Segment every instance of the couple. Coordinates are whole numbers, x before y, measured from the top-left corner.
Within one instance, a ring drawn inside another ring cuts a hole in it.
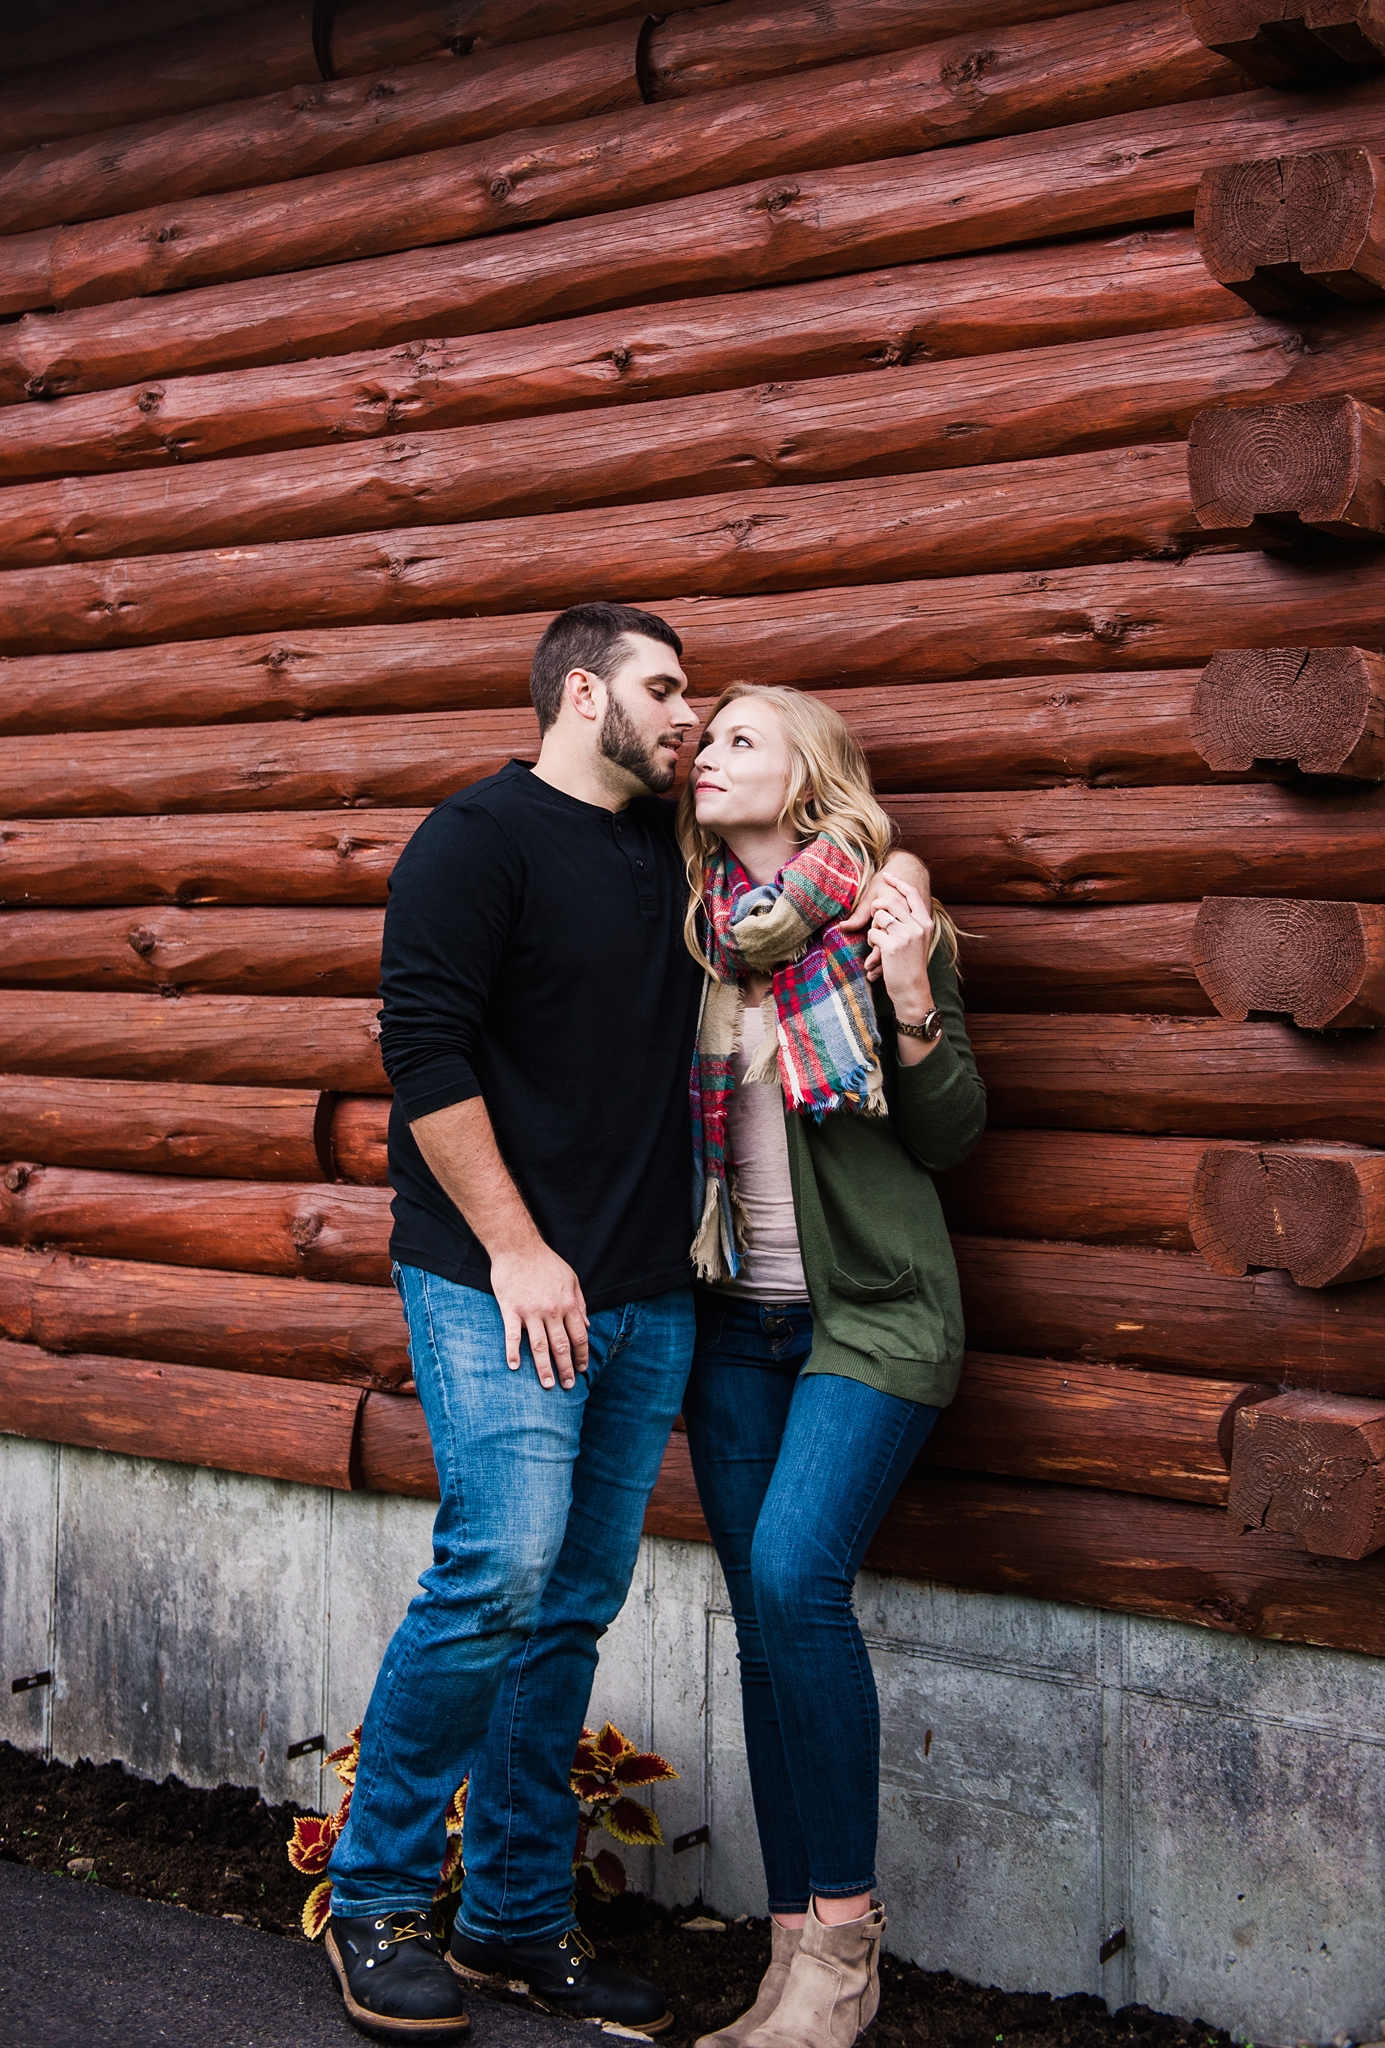
[[[678,635],[652,613],[596,602],[560,614],[538,644],[530,684],[542,738],[536,766],[515,763],[439,805],[409,843],[392,880],[383,954],[382,1054],[395,1090],[389,1138],[395,1272],[441,1487],[432,1564],[385,1655],[368,1708],[349,1822],[333,1856],[329,1952],[352,2020],[377,2038],[452,2041],[466,2031],[463,1981],[520,1980],[544,2010],[655,2033],[672,2022],[660,1990],[601,1961],[577,1930],[571,1904],[577,1806],[567,1784],[604,1632],[628,1594],[648,1495],[681,1405],[701,1500],[728,1583],[737,1627],[748,1760],[772,1917],[772,1959],[753,2008],[698,2048],[847,2048],[875,2014],[884,1913],[874,1898],[879,1736],[875,1688],[850,1598],[861,1556],[959,1376],[963,1338],[955,1271],[930,1173],[963,1159],[981,1132],[985,1106],[958,1003],[953,931],[873,796],[863,753],[840,719],[808,693],[737,686],[724,692],[700,740],[681,808],[661,800],[692,728]],[[446,1955],[429,1928],[450,1795],[469,1770],[464,1894]]]

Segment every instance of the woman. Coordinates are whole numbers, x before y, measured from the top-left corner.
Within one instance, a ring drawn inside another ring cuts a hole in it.
[[[752,2009],[697,2048],[845,2048],[876,2014],[883,1910],[872,1898],[878,1810],[879,1722],[873,1675],[851,1604],[852,1583],[870,1539],[960,1376],[963,1334],[955,1269],[931,1173],[963,1160],[983,1130],[984,1095],[963,1026],[951,922],[904,879],[879,874],[893,831],[872,793],[864,753],[840,718],[816,698],[789,689],[734,686],[723,693],[702,736],[679,817],[691,888],[687,942],[707,970],[692,1086],[699,1187],[693,1254],[698,1276],[698,1344],[684,1412],[699,1495],[729,1587],[737,1629],[751,1783],[773,1918],[772,1960]],[[874,876],[877,898],[865,946],[836,929]]]

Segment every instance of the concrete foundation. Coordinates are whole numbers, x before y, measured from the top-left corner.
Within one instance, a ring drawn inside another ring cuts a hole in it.
[[[1255,2042],[1378,2038],[1384,2007],[1382,1845],[1385,1833],[1385,1661],[1218,1635],[1191,1627],[864,1574],[857,1603],[878,1674],[884,1735],[881,1877],[895,1952],[983,1983],[1061,1993],[1080,1990],[1205,2018]],[[337,1786],[315,1755],[288,1762],[287,1746],[320,1731],[335,1743],[360,1719],[380,1654],[430,1553],[428,1504],[315,1489],[0,1437],[0,1736],[62,1759],[119,1757],[142,1775],[260,1784],[267,1797],[332,1804]],[[685,1853],[623,1851],[631,1879],[672,1904],[701,1895],[728,1913],[765,1910],[739,1719],[734,1637],[721,1577],[706,1546],[647,1540],[628,1603],[606,1640],[591,1712],[666,1755],[684,1775],[654,1797],[668,1839],[707,1823],[710,1842]],[[14,1695],[7,1681],[49,1667],[55,1684]],[[1122,1928],[1126,1939],[1102,1965],[1099,1951]]]

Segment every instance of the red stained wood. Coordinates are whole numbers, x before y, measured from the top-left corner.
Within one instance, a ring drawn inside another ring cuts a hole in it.
[[[1324,1292],[1299,1289],[1281,1272],[1259,1272],[1239,1279],[1211,1273],[1200,1257],[1157,1251],[960,1236],[954,1239],[969,1343],[978,1349],[1164,1368],[1192,1375],[1275,1382],[1309,1389],[1356,1394],[1385,1393],[1385,1291],[1369,1280]]]
[[[350,1489],[353,1436],[362,1396],[356,1388],[303,1383],[202,1367],[86,1354],[59,1356],[30,1345],[0,1342],[0,1429],[9,1434],[346,1490]]]
[[[0,1075],[0,1149],[10,1160],[151,1174],[310,1182],[321,1170],[314,1134],[319,1102],[318,1091],[283,1088],[221,1088],[198,1085],[16,1074]]]
[[[368,1393],[362,1412],[359,1445],[361,1483],[366,1489],[435,1500],[441,1498],[430,1440],[421,1404],[414,1396]]]
[[[7,905],[149,903],[280,905],[384,903],[390,870],[426,812],[417,810],[338,813],[237,814],[221,817],[16,822],[0,826],[0,901]]]
[[[1185,566],[1151,563],[829,589],[739,598],[659,601],[661,611],[685,637],[685,663],[697,692],[707,696],[744,677],[816,687],[1043,675],[1088,678],[1104,672],[1169,669],[1205,662],[1219,646],[1259,647],[1269,618],[1305,647],[1331,647],[1345,640],[1385,643],[1385,582],[1366,558],[1306,563],[1260,555],[1200,555],[1193,580]],[[271,633],[94,652],[0,659],[0,731],[23,732],[291,718],[320,713],[490,708],[527,703],[532,651],[552,614],[542,613]],[[1091,762],[1093,780],[1114,760],[1110,751]],[[1076,691],[1076,717],[1091,699]]]
[[[1385,1403],[1292,1391],[1236,1417],[1229,1518],[1233,1528],[1270,1529],[1293,1537],[1299,1549],[1314,1555],[1359,1560],[1385,1545]]]
[[[373,1186],[387,1185],[387,1139],[389,1105],[374,1097],[345,1097],[335,1102],[329,1128],[330,1157],[336,1174],[341,1180]]]
[[[1342,539],[1370,542],[1385,536],[1385,413],[1352,397],[1338,397],[1302,404],[1209,410],[1194,419],[1188,441],[1188,486],[1200,523],[1219,529],[1235,529],[1258,521],[1303,526]]]
[[[975,138],[1058,127],[1237,90],[1239,74],[1200,45],[1171,0],[1131,0],[1093,13],[1030,26],[996,27],[924,46],[702,96],[695,103],[617,111],[551,127],[512,128],[504,136],[200,198],[186,198],[82,225],[37,230],[0,241],[0,313],[44,306],[74,307],[324,265],[735,187],[747,180],[908,155]]]
[[[409,1376],[406,1330],[394,1289],[108,1259],[97,1260],[0,1248],[0,1336],[59,1352],[98,1351],[114,1355],[223,1368],[241,1373],[360,1386],[399,1387]]]
[[[1286,1269],[1297,1286],[1320,1287],[1373,1277],[1385,1271],[1385,1155],[1351,1148],[1210,1146],[1204,1151],[1191,1192],[1190,1227],[1197,1250],[1215,1272],[1239,1277],[1252,1267]]]
[[[1236,1023],[1253,1012],[1287,1012],[1304,1028],[1378,1026],[1385,1022],[1385,908],[1375,904],[1207,898],[1199,909],[1191,948],[1197,976],[1220,1014]]]
[[[390,1197],[384,1189],[203,1179],[195,1181],[149,1173],[100,1172],[18,1164],[0,1176],[0,1242],[30,1249],[58,1250],[90,1257],[132,1260],[388,1286],[390,1279]]]
[[[1385,61],[1385,28],[1371,0],[1305,0],[1295,11],[1280,0],[1188,0],[1189,23],[1208,45],[1229,57],[1255,78],[1282,85],[1328,85],[1364,71],[1378,70]]]
[[[1190,716],[1190,737],[1202,757],[1215,771],[1247,770],[1259,759],[1295,762],[1304,773],[1339,775],[1369,781],[1385,780],[1385,660],[1360,648],[1343,647],[1228,649],[1215,654],[1196,685]]]
[[[472,51],[463,63],[428,61],[366,76],[319,81],[309,68],[287,91],[113,128],[0,156],[0,215],[10,236],[47,226],[104,218],[155,204],[177,208],[195,197],[451,146],[534,124],[569,121],[641,103],[634,62],[641,24],[637,18],[509,48]]]
[[[1103,1365],[1066,1364],[969,1352],[955,1401],[941,1415],[922,1453],[921,1466],[1063,1481],[1125,1492],[1224,1505],[1228,1494],[1228,1471],[1218,1443],[1223,1420],[1247,1390],[1241,1381],[1193,1379]]]
[[[156,378],[113,391],[76,394],[58,402],[0,407],[0,475],[9,478],[147,467],[175,470],[200,459],[346,441],[743,387],[766,379],[820,378],[1086,339],[1249,318],[1245,303],[1209,279],[1189,230],[1177,228],[1066,247],[1020,250],[602,313],[509,332],[413,341],[356,354],[195,376]]]
[[[256,1086],[321,1087],[387,1093],[389,1086],[380,1063],[375,1001],[204,996],[170,999],[147,994],[57,995],[35,990],[11,990],[5,995],[0,1023],[0,1065],[9,1072]]]
[[[961,955],[964,995],[970,1005],[986,1013],[1045,1011],[1150,1012],[1209,1015],[1214,1006],[1199,984],[1193,965],[1192,942],[1198,911],[1194,904],[1144,905],[1106,909],[1055,909],[950,903],[948,907],[962,932]]]
[[[1257,159],[1213,167],[1203,174],[1194,215],[1201,255],[1213,277],[1262,310],[1274,310],[1303,301],[1335,297],[1350,301],[1372,301],[1385,294],[1385,179],[1379,159],[1368,150],[1357,148]]]
[[[303,540],[8,572],[0,576],[5,651],[61,650],[276,625],[282,628],[560,605],[620,589],[654,589],[667,596],[811,588],[846,570],[857,583],[879,583],[921,573],[942,576],[1163,553],[1181,556],[1208,540],[1189,506],[1183,448],[1157,444],[925,475],[765,489],[456,526],[408,527],[326,540]]]
[[[1295,1140],[1326,1139],[1385,1146],[1385,1050],[1374,1033],[1320,1039],[1279,1023],[1236,1024],[1194,1018],[1034,1016],[1015,1018],[972,1015],[967,1026],[988,1091],[990,1121],[993,1125]]]
[[[1209,401],[1307,396],[1348,385],[1362,396],[1385,398],[1385,313],[1372,313],[1339,330],[1301,331],[1263,320],[1041,348],[961,363],[940,363],[672,399],[627,410],[474,425],[347,447],[314,448],[175,470],[17,485],[0,495],[0,566],[22,567],[434,524],[743,490],[1068,455],[1103,446],[1181,436]]]
[[[1207,1148],[1201,1139],[1139,1137],[1080,1131],[990,1128],[965,1164],[940,1177],[937,1184],[950,1229],[958,1232],[1110,1244],[1141,1244],[1177,1252],[1194,1249],[1188,1216],[1195,1178]]]
[[[1068,904],[1187,901],[1205,894],[1306,895],[1330,900],[1359,899],[1380,892],[1380,839],[1385,797],[1375,786],[1347,784],[1330,793],[1264,784],[1202,788],[1193,799],[1180,789],[1100,790],[1051,789],[1023,795],[965,793],[891,797],[890,807],[907,845],[925,860],[943,901]]]
[[[923,156],[761,179],[725,190],[452,247],[385,256],[262,280],[200,287],[153,305],[140,300],[26,317],[0,331],[0,403],[126,384],[142,379],[358,351],[397,342],[528,325],[569,315],[943,257],[1174,218],[1191,212],[1201,171],[1232,156],[1355,144],[1379,122],[1385,89],[1372,81],[1318,104],[1287,106],[1280,94],[1249,94],[1078,124],[1053,134],[978,142]]]
[[[264,995],[368,996],[377,993],[383,915],[377,909],[240,909],[209,911],[167,906],[146,908],[136,910],[24,911],[0,914],[0,984],[41,986],[52,989],[154,990],[182,995],[213,992]]]

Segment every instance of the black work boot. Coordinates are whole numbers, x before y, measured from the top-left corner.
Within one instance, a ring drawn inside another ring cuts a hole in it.
[[[590,1944],[578,1929],[538,1942],[483,1941],[468,1935],[458,1925],[452,1933],[448,1960],[460,1977],[484,1987],[520,1992],[542,2011],[576,2020],[603,2019],[649,2034],[661,2032],[673,2022],[662,1991],[656,1986],[597,1959]]]
[[[449,1971],[442,1948],[432,1933],[427,1909],[389,1912],[363,1917],[332,1916],[325,1937],[326,1951],[338,1978],[349,2018],[364,2032],[379,2040],[406,2040],[424,2043],[455,2042],[467,2033],[470,2024],[455,1976]]]

